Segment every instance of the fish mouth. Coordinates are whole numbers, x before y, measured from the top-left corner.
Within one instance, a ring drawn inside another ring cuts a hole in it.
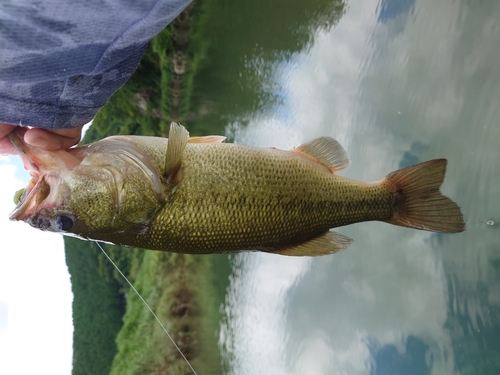
[[[25,221],[34,216],[42,209],[49,209],[55,207],[56,203],[55,199],[58,194],[58,183],[61,179],[57,176],[51,175],[46,175],[32,174],[32,178],[22,194],[16,207],[11,213],[9,217],[10,220]]]
[[[27,129],[23,128],[18,128],[12,132],[8,136],[14,148],[20,156],[25,168],[31,174],[31,179],[21,195],[14,210],[10,213],[9,220],[25,221],[34,216],[39,212],[41,208],[50,208],[55,206],[57,196],[62,181],[60,168],[68,169],[68,167],[73,167],[82,162],[66,151],[48,151],[31,146],[25,143],[24,139],[24,135]],[[62,162],[60,156],[63,155]]]

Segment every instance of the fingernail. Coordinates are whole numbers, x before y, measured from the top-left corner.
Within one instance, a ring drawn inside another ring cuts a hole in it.
[[[36,147],[43,148],[47,147],[49,143],[47,139],[46,138],[39,137],[32,139],[30,143],[31,145]]]

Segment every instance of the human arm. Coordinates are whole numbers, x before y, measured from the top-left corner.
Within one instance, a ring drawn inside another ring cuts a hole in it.
[[[10,124],[32,127],[25,135],[27,143],[35,143],[38,137],[50,142],[44,148],[53,148],[67,147],[78,142],[82,126],[90,121],[116,90],[124,84],[136,69],[148,42],[169,23],[189,4],[190,0],[146,0],[139,2],[120,0],[111,0],[104,2],[69,2],[65,0],[50,0],[43,2],[31,0],[21,0],[6,5],[0,4],[0,35],[0,152],[5,153],[6,136],[13,128]]]

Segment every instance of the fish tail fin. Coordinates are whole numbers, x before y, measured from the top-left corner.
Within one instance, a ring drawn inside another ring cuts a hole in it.
[[[397,194],[397,207],[393,216],[388,222],[395,225],[431,231],[447,233],[457,233],[465,230],[465,224],[462,213],[458,205],[439,191],[445,176],[447,159],[435,159],[390,173],[382,182],[386,188]]]

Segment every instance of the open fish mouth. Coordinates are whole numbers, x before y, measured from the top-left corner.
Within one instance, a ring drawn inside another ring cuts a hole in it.
[[[25,220],[32,215],[33,215],[39,203],[45,199],[50,191],[50,185],[45,184],[44,177],[40,174],[38,166],[28,156],[23,138],[26,129],[19,128],[9,134],[9,139],[21,158],[25,168],[28,170],[32,178],[30,180],[19,197],[19,191],[14,199],[17,205],[13,212],[10,215],[10,220]]]
[[[49,184],[46,181],[45,176],[40,177],[36,175],[28,182],[28,186],[24,190],[15,209],[10,215],[10,220],[20,220],[24,221],[26,220],[37,212],[40,205],[50,194],[51,189]]]
[[[57,186],[61,179],[58,172],[55,167],[53,160],[55,156],[55,152],[46,151],[27,145],[24,141],[23,136],[27,129],[19,128],[9,134],[9,138],[18,154],[21,158],[25,168],[26,168],[32,177],[20,195],[17,192],[15,199],[17,205],[10,215],[10,220],[18,220],[25,221],[37,214],[41,207],[48,208],[55,205],[55,196],[57,192]]]
[[[60,232],[69,230],[73,227],[75,219],[71,214],[57,208],[61,206],[61,204],[64,200],[59,196],[58,185],[61,179],[60,177],[46,174],[40,177],[36,175],[31,179],[21,196],[16,207],[10,215],[9,220],[23,221],[35,228],[45,231]]]
[[[61,187],[62,177],[55,174],[41,174],[32,171],[32,178],[20,196],[16,206],[9,216],[9,220],[23,221],[35,228],[46,231],[53,231],[57,232],[69,230],[73,225],[75,219],[68,213],[60,214],[64,211],[60,209],[67,203],[68,193]]]

